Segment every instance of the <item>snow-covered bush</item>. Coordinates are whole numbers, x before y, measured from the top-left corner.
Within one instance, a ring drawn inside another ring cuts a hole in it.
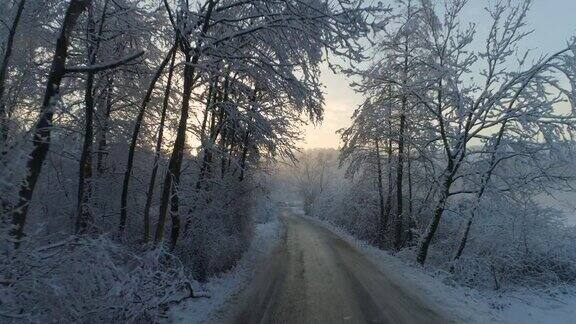
[[[310,215],[330,222],[336,225],[347,229],[350,233],[363,240],[370,242],[375,242],[377,235],[377,227],[373,225],[378,223],[378,201],[377,192],[374,191],[374,183],[367,178],[351,181],[342,178],[340,179],[333,179],[334,183],[329,182],[326,190],[320,195],[312,206]]]
[[[0,271],[3,275],[3,281],[0,287],[0,305],[2,322],[16,322],[20,320],[35,322],[83,322],[87,323],[157,321],[170,304],[192,296],[191,283],[182,264],[177,257],[161,249],[135,252],[129,247],[116,243],[107,236],[103,235],[95,238],[75,237],[31,249],[22,248],[16,253],[4,258],[0,262]]]
[[[576,235],[576,229],[566,226],[559,210],[541,206],[529,200],[515,202],[507,200],[505,204],[497,197],[492,197],[483,207],[477,225],[470,234],[470,239],[462,258],[453,263],[455,280],[474,286],[496,289],[506,286],[525,286],[535,288],[541,288],[551,285],[576,283],[576,249],[572,243]],[[436,242],[453,248],[456,242]]]
[[[209,196],[191,197],[188,201],[197,201],[197,205],[191,207],[190,218],[185,227],[181,245],[177,247],[176,252],[190,268],[191,272],[195,278],[202,282],[212,275],[228,270],[233,267],[247,247],[252,237],[253,231],[253,210],[256,200],[249,184],[229,181],[212,189],[213,193]]]

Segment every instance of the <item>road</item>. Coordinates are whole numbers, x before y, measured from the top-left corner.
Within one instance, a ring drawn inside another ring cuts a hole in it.
[[[400,283],[394,282],[357,249],[323,226],[296,215],[287,208],[282,211],[281,219],[285,225],[285,232],[279,245],[257,274],[247,290],[242,294],[233,318],[232,323],[335,323],[392,323],[396,324],[411,323],[451,323],[433,304]]]

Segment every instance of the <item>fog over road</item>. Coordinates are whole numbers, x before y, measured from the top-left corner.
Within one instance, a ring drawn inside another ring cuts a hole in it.
[[[409,323],[451,323],[430,301],[398,282],[394,282],[365,256],[355,248],[323,226],[296,215],[288,208],[282,210],[281,218],[285,226],[284,236],[271,257],[256,275],[248,290],[242,295],[232,323],[392,323],[396,324]]]

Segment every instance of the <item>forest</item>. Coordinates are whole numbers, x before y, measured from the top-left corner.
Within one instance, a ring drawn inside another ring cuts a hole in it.
[[[456,284],[475,289],[503,291],[517,287],[570,290],[576,286],[576,228],[566,222],[566,213],[552,199],[559,194],[575,191],[576,77],[576,38],[564,40],[566,46],[538,55],[522,44],[533,32],[528,17],[533,1],[488,0],[484,14],[491,24],[477,25],[463,19],[469,0],[2,0],[0,12],[0,322],[95,322],[171,322],[169,312],[194,302],[216,303],[218,293],[209,291],[213,280],[238,270],[257,244],[275,244],[260,232],[268,223],[278,227],[280,244],[289,245],[292,217],[280,216],[288,199],[302,201],[303,218],[334,225],[356,238],[405,261],[409,267],[443,272]],[[342,144],[338,149],[301,149],[304,126],[322,124],[326,104],[322,73],[344,74],[364,101],[356,108],[347,126],[336,133]],[[190,312],[187,322],[200,315]]]

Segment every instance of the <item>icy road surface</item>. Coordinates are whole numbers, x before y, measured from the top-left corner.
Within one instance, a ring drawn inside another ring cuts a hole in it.
[[[443,315],[425,296],[419,296],[401,283],[392,281],[360,252],[326,228],[296,215],[289,209],[283,209],[281,218],[285,226],[284,236],[270,258],[257,274],[247,290],[243,295],[234,316],[233,323],[362,323],[453,323],[448,317]]]

